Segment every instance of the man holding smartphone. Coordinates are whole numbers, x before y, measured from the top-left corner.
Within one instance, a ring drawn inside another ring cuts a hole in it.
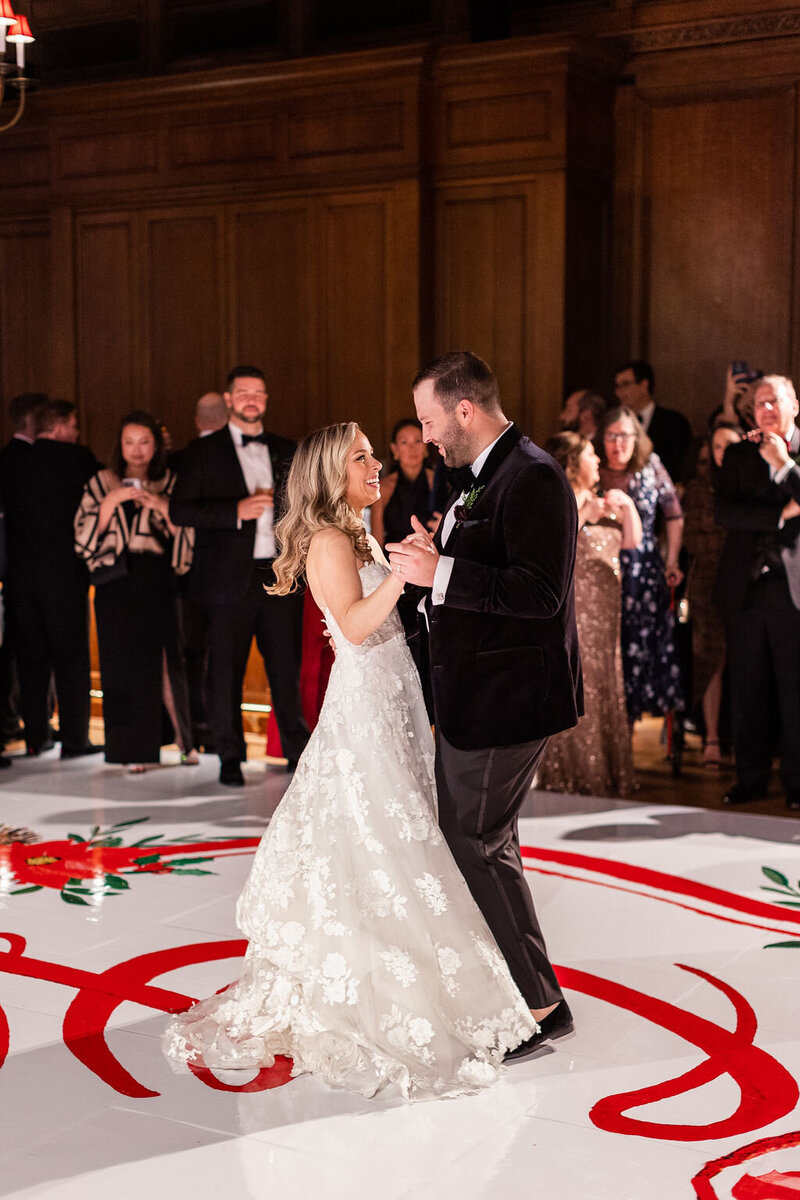
[[[716,492],[716,518],[728,531],[717,578],[716,599],[726,618],[737,781],[722,797],[726,805],[739,805],[763,797],[767,790],[776,725],[774,712],[776,697],[780,715],[780,773],[788,810],[800,812],[800,469],[800,432],[795,423],[799,405],[791,379],[769,374],[759,381],[752,400],[757,430],[726,450]]]

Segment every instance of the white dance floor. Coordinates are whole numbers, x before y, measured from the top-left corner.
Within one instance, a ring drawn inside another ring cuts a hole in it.
[[[165,1013],[234,979],[243,946],[234,924],[234,906],[259,835],[289,779],[279,768],[250,763],[243,793],[219,788],[216,759],[191,769],[172,764],[133,778],[94,759],[61,763],[53,751],[35,760],[19,760],[0,780],[0,824],[28,825],[40,841],[0,849],[0,1196],[54,1200],[269,1198],[273,1200],[555,1200],[773,1200],[800,1195],[800,821],[535,794],[520,830],[526,866],[554,962],[576,1018],[576,1032],[534,1060],[510,1066],[497,1086],[480,1095],[408,1106],[389,1090],[372,1102],[334,1092],[307,1076],[291,1081],[285,1060],[254,1078],[175,1075],[159,1053]]]

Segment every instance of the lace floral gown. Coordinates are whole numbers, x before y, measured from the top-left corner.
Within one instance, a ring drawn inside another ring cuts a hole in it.
[[[218,1068],[269,1066],[277,1053],[293,1058],[295,1074],[310,1072],[332,1085],[370,1097],[391,1081],[408,1100],[471,1092],[496,1080],[502,1056],[537,1028],[437,827],[432,739],[416,672],[395,612],[360,647],[347,642],[329,612],[324,613],[336,645],[336,657],[320,717],[292,781],[263,838],[237,908],[237,923],[250,942],[239,981],[170,1021],[163,1046],[170,1059]],[[374,591],[389,569],[374,561],[360,570],[364,595]]]

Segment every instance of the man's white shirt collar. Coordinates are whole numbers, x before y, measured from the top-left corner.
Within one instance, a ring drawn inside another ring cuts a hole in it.
[[[477,478],[486,462],[492,450],[497,443],[505,434],[511,426],[512,422],[508,422],[506,426],[496,439],[481,452],[472,464],[471,468],[473,475]]]
[[[230,420],[227,425],[235,445],[240,448],[247,448],[243,446],[243,431]],[[263,425],[259,424],[257,428],[254,426],[252,432],[252,436],[260,436],[263,432]]]
[[[637,415],[640,422],[645,432],[647,431],[651,422],[655,409],[655,401],[651,400]]]

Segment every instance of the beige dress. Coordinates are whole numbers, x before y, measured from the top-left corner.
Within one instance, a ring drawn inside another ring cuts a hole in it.
[[[621,532],[614,524],[583,525],[578,536],[575,576],[575,604],[584,680],[585,713],[576,727],[550,738],[538,775],[538,786],[543,789],[574,794],[621,797],[629,795],[635,786],[630,733],[626,709],[620,643],[621,594],[619,557],[621,546]]]

